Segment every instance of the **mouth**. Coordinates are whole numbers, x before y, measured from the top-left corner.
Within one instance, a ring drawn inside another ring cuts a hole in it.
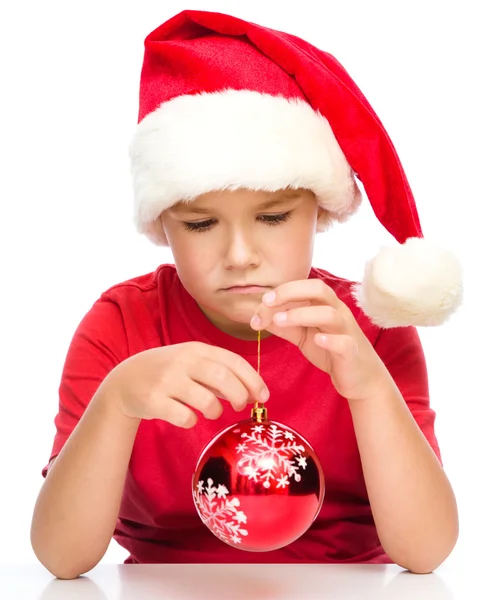
[[[237,286],[233,286],[228,288],[224,288],[222,291],[230,293],[241,294],[257,294],[263,293],[271,288],[269,286],[249,285]]]

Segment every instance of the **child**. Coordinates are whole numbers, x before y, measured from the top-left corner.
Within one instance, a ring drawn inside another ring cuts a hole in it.
[[[139,122],[131,148],[137,227],[156,244],[170,245],[176,265],[163,264],[154,272],[117,285],[102,294],[83,319],[73,337],[62,374],[57,429],[46,478],[33,515],[31,542],[38,558],[56,577],[73,578],[97,565],[113,536],[130,554],[129,563],[168,562],[394,562],[414,572],[431,572],[449,555],[457,539],[458,521],[454,494],[442,468],[428,392],[426,366],[416,327],[441,324],[461,300],[460,268],[454,257],[423,240],[413,197],[397,155],[381,123],[354,82],[334,58],[298,38],[221,14],[185,10],[147,36],[141,80]],[[222,542],[205,527],[196,513],[190,481],[201,449],[223,428],[249,416],[250,403],[268,401],[271,418],[292,427],[312,444],[323,466],[326,488],[322,509],[307,533],[286,547],[265,553],[244,552]],[[315,233],[354,214],[362,198],[355,178],[359,178],[378,218],[399,243],[368,262],[363,283],[353,284],[311,264]],[[261,331],[261,376],[257,371],[257,331]]]

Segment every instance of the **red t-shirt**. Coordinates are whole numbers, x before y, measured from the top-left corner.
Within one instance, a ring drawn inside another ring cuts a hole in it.
[[[225,402],[223,415],[215,421],[200,417],[195,428],[185,430],[159,420],[143,420],[139,426],[128,470],[114,539],[131,554],[126,562],[160,563],[390,562],[379,542],[372,516],[348,403],[335,390],[328,375],[309,363],[295,345],[275,336],[261,340],[261,372],[271,392],[268,408],[269,418],[295,429],[312,445],[321,462],[325,478],[325,498],[320,512],[310,528],[303,536],[284,548],[268,552],[247,552],[231,547],[215,537],[201,521],[193,504],[191,479],[200,452],[220,430],[250,416],[237,413]],[[182,285],[173,265],[161,265],[156,271],[114,286],[101,295],[77,328],[68,351],[60,385],[60,401],[55,423],[57,430],[50,459],[59,453],[99,385],[111,369],[130,356],[151,348],[196,340],[225,348],[239,354],[257,368],[257,343],[235,338],[217,329],[206,317]],[[418,424],[441,461],[434,430],[435,414],[429,403],[426,365],[417,331],[412,327],[383,330],[371,324],[352,299],[350,282],[313,267],[309,278],[322,278],[352,310],[355,317],[392,374]]]

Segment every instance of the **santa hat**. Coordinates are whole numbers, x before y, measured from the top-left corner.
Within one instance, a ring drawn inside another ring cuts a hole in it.
[[[147,36],[141,77],[139,120],[130,149],[135,199],[135,218],[137,229],[158,245],[168,244],[158,217],[165,209],[180,201],[189,202],[199,195],[213,190],[245,188],[270,191],[288,188],[305,188],[314,191],[318,202],[334,220],[343,221],[356,211],[362,198],[355,177],[361,181],[377,218],[398,243],[394,247],[382,249],[366,266],[363,281],[354,287],[354,297],[365,314],[380,327],[439,325],[445,320],[462,301],[461,267],[454,255],[424,240],[413,196],[395,148],[375,112],[350,76],[333,56],[294,36],[250,23],[224,14],[186,10],[169,20]],[[323,218],[318,229],[323,230],[327,222]]]

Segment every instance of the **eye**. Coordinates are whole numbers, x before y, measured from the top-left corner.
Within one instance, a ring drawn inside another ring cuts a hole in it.
[[[272,226],[278,225],[280,223],[287,221],[288,219],[291,215],[291,211],[289,211],[284,213],[272,215],[264,215],[260,217],[267,225]]]
[[[208,219],[208,220],[197,222],[183,222],[184,227],[189,231],[200,232],[206,231],[213,227],[215,223],[215,219]],[[292,211],[287,212],[273,215],[261,215],[259,218],[261,221],[270,226],[275,226],[283,222],[287,221],[290,216]]]
[[[200,232],[208,230],[213,225],[215,221],[212,219],[200,222],[183,222],[184,226],[187,230],[192,231]]]

